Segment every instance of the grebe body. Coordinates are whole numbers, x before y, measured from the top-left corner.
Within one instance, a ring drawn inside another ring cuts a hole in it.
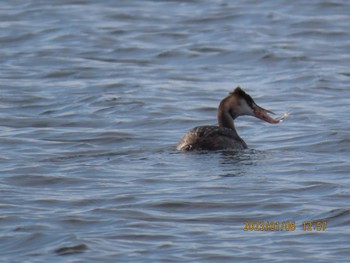
[[[250,115],[270,123],[278,123],[288,115],[286,115],[279,119],[274,119],[267,114],[272,112],[257,105],[252,98],[239,87],[238,87],[221,101],[218,110],[218,126],[199,126],[194,128],[184,135],[178,144],[176,149],[185,151],[200,150],[226,150],[224,149],[240,150],[248,148],[247,145],[237,132],[234,125],[234,120],[238,117],[244,115]]]

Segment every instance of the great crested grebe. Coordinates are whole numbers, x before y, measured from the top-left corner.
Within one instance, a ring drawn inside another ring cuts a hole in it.
[[[188,151],[195,150],[217,150],[230,149],[237,150],[246,149],[247,145],[238,134],[234,125],[233,120],[242,115],[250,115],[270,123],[276,124],[280,122],[288,116],[288,113],[277,119],[272,118],[267,114],[272,112],[257,105],[252,98],[239,87],[237,87],[234,91],[229,93],[229,95],[220,102],[218,110],[218,126],[199,126],[192,129],[187,134],[183,136],[177,146],[178,150]]]

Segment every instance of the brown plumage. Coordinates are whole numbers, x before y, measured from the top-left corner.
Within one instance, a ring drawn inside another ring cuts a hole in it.
[[[215,150],[230,149],[239,150],[246,149],[247,145],[238,134],[235,128],[233,120],[242,115],[251,115],[270,123],[277,123],[281,120],[271,118],[267,113],[271,112],[260,107],[256,104],[252,98],[239,87],[238,87],[221,101],[218,110],[218,126],[198,126],[189,131],[180,141],[177,146],[178,150],[188,151],[197,150]]]

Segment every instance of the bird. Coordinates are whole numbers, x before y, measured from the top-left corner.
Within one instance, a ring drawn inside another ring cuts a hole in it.
[[[244,141],[238,134],[235,128],[234,121],[237,117],[244,115],[249,115],[270,123],[275,124],[280,122],[290,114],[286,113],[281,117],[276,119],[269,116],[268,113],[274,114],[273,112],[265,109],[257,105],[249,94],[246,93],[243,89],[238,86],[234,91],[230,92],[228,96],[223,99],[219,104],[217,117],[218,121],[218,126],[199,126],[195,127],[183,136],[177,145],[177,150],[183,151],[206,150],[212,151],[213,150],[241,150],[249,148]]]

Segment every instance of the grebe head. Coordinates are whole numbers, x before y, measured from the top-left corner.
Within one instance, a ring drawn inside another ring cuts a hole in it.
[[[274,114],[273,112],[265,109],[257,105],[252,98],[252,97],[239,87],[237,87],[234,91],[229,94],[238,98],[237,102],[238,106],[236,110],[239,116],[240,115],[250,115],[260,119],[269,123],[279,123],[280,121],[269,116],[268,113]]]

